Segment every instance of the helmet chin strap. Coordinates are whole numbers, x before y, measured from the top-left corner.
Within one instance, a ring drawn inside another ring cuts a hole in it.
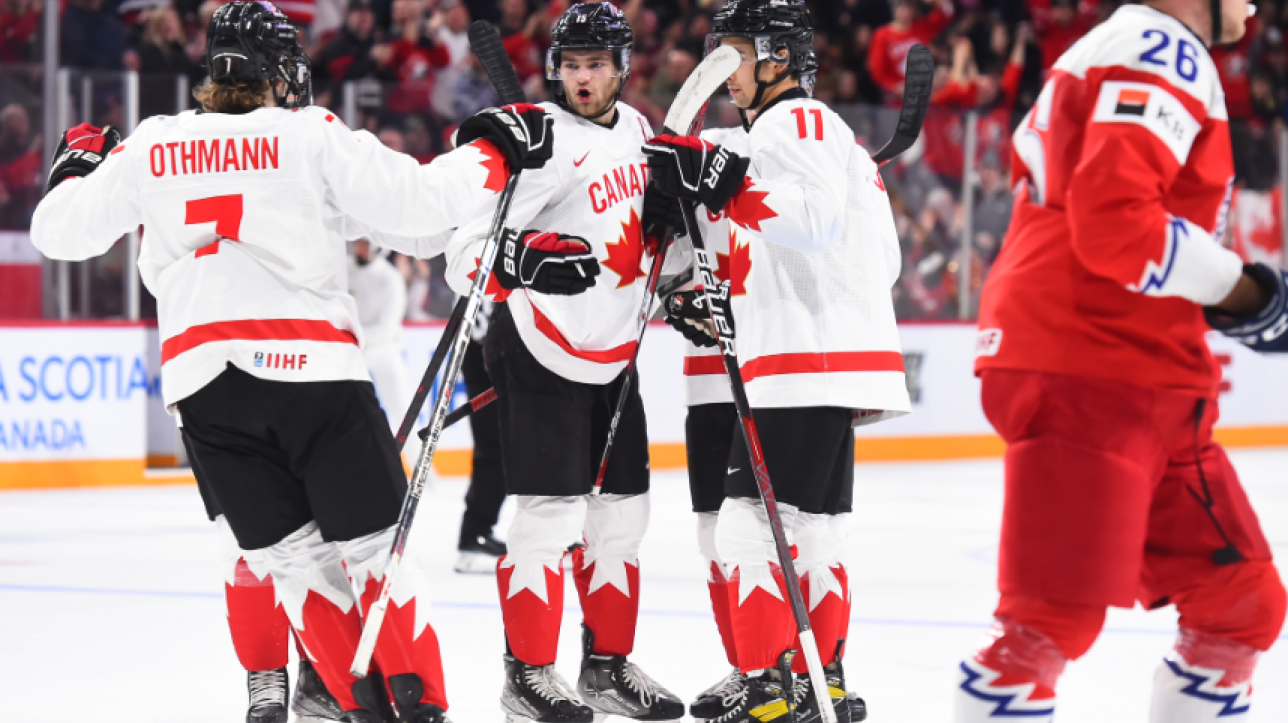
[[[772,82],[765,82],[760,79],[761,71],[764,64],[774,62],[768,59],[757,60],[755,68],[756,91],[747,108],[737,107],[744,130],[749,130],[751,124],[748,120],[747,113],[757,111],[762,107],[764,94],[769,89],[780,84],[790,76],[790,72],[786,72],[780,77]],[[1218,3],[1219,0],[1212,0]]]

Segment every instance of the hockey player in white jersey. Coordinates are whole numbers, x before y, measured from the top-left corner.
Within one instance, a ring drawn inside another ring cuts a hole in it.
[[[508,225],[529,231],[509,231],[494,268],[496,305],[485,346],[487,367],[497,390],[505,484],[518,506],[497,576],[508,647],[502,705],[510,719],[589,723],[595,715],[610,714],[644,720],[678,719],[685,706],[626,658],[633,650],[640,587],[638,548],[648,521],[648,450],[643,405],[635,382],[621,419],[601,495],[590,495],[624,371],[636,345],[636,316],[645,287],[646,242],[642,212],[648,177],[641,145],[652,133],[642,114],[617,100],[629,76],[633,34],[620,9],[608,2],[571,6],[555,25],[546,70],[557,102],[542,105],[555,119],[556,146],[553,159],[540,171],[524,174],[510,210]],[[564,551],[584,537],[585,547],[573,554],[574,577],[584,615],[584,654],[575,694],[554,669],[562,610]],[[476,266],[487,223],[484,217],[461,228],[449,247],[449,283],[463,293]],[[532,269],[557,262],[571,270],[560,285],[532,283]]]
[[[387,259],[383,250],[365,236],[353,241],[347,275],[349,292],[356,304],[360,324],[364,331],[362,352],[379,400],[391,428],[396,430],[411,400],[412,385],[409,381],[403,356],[403,322],[407,301],[406,283],[399,272]],[[415,445],[414,435],[400,453]]]
[[[731,302],[739,363],[788,538],[797,548],[796,565],[838,720],[851,721],[841,665],[850,607],[845,561],[854,469],[853,425],[910,412],[890,290],[899,273],[900,253],[889,204],[875,163],[854,141],[854,134],[836,114],[808,95],[814,70],[812,26],[804,3],[790,0],[732,0],[717,12],[707,47],[734,46],[744,60],[727,85],[744,119],[744,128],[689,136],[658,136],[646,146],[654,185],[669,195],[701,201],[706,235],[716,247],[723,293]],[[709,565],[713,606],[728,656],[738,669],[693,702],[693,717],[731,723],[772,720],[790,705],[801,723],[822,718],[799,655],[786,671],[787,652],[798,647],[781,571],[773,552],[747,449],[727,406],[720,355],[691,354],[685,362],[692,406],[686,429],[690,449],[700,457],[691,482],[695,512],[699,512],[699,548]],[[683,290],[666,299],[668,320],[701,345],[715,345],[696,292]],[[723,461],[713,450],[725,446]]]
[[[352,132],[327,110],[309,106],[308,64],[291,23],[271,2],[227,3],[211,19],[206,52],[212,78],[196,92],[204,110],[148,119],[123,143],[114,129],[79,126],[66,133],[55,155],[49,189],[33,217],[32,242],[50,258],[80,260],[103,253],[123,234],[144,224],[147,236],[138,263],[144,284],[158,298],[163,397],[180,416],[203,493],[223,513],[241,549],[260,551],[288,617],[316,668],[351,723],[378,722],[382,697],[390,697],[404,722],[432,723],[444,720],[447,704],[436,638],[419,601],[426,578],[413,566],[400,575],[375,657],[384,675],[356,681],[348,672],[360,631],[360,606],[369,605],[377,592],[406,483],[391,434],[373,393],[359,347],[363,332],[345,284],[344,220],[403,238],[395,247],[411,255],[429,255],[428,237],[484,212],[514,167],[537,168],[550,156],[552,137],[547,116],[532,106],[488,110],[462,123],[462,147],[425,166],[386,148],[367,132]]]

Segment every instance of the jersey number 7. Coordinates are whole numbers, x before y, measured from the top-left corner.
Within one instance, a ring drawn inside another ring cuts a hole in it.
[[[243,194],[233,194],[186,201],[185,225],[215,222],[214,232],[222,239],[239,240],[240,226],[243,214]],[[194,257],[210,255],[218,253],[218,240],[197,250]]]

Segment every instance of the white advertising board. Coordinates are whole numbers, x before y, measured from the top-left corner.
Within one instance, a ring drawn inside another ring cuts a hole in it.
[[[0,326],[0,462],[143,459],[145,455],[146,407],[149,392],[156,392],[155,377],[149,374],[144,355],[144,329],[136,325],[45,326]]]

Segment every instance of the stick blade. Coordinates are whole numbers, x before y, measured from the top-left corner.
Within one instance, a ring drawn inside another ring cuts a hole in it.
[[[520,103],[526,101],[526,95],[511,61],[505,51],[498,29],[491,23],[485,20],[479,20],[472,23],[468,32],[468,37],[471,47],[497,91],[503,104]]]
[[[915,143],[920,134],[929,103],[934,75],[934,61],[930,51],[923,45],[918,44],[912,47],[907,58],[903,102],[895,132],[889,142],[872,157],[879,166],[903,153]]]
[[[688,133],[694,121],[706,105],[710,97],[732,74],[738,67],[741,61],[737,51],[730,47],[722,46],[707,56],[702,61],[687,78],[678,92],[665,118],[663,131],[669,133]]]

